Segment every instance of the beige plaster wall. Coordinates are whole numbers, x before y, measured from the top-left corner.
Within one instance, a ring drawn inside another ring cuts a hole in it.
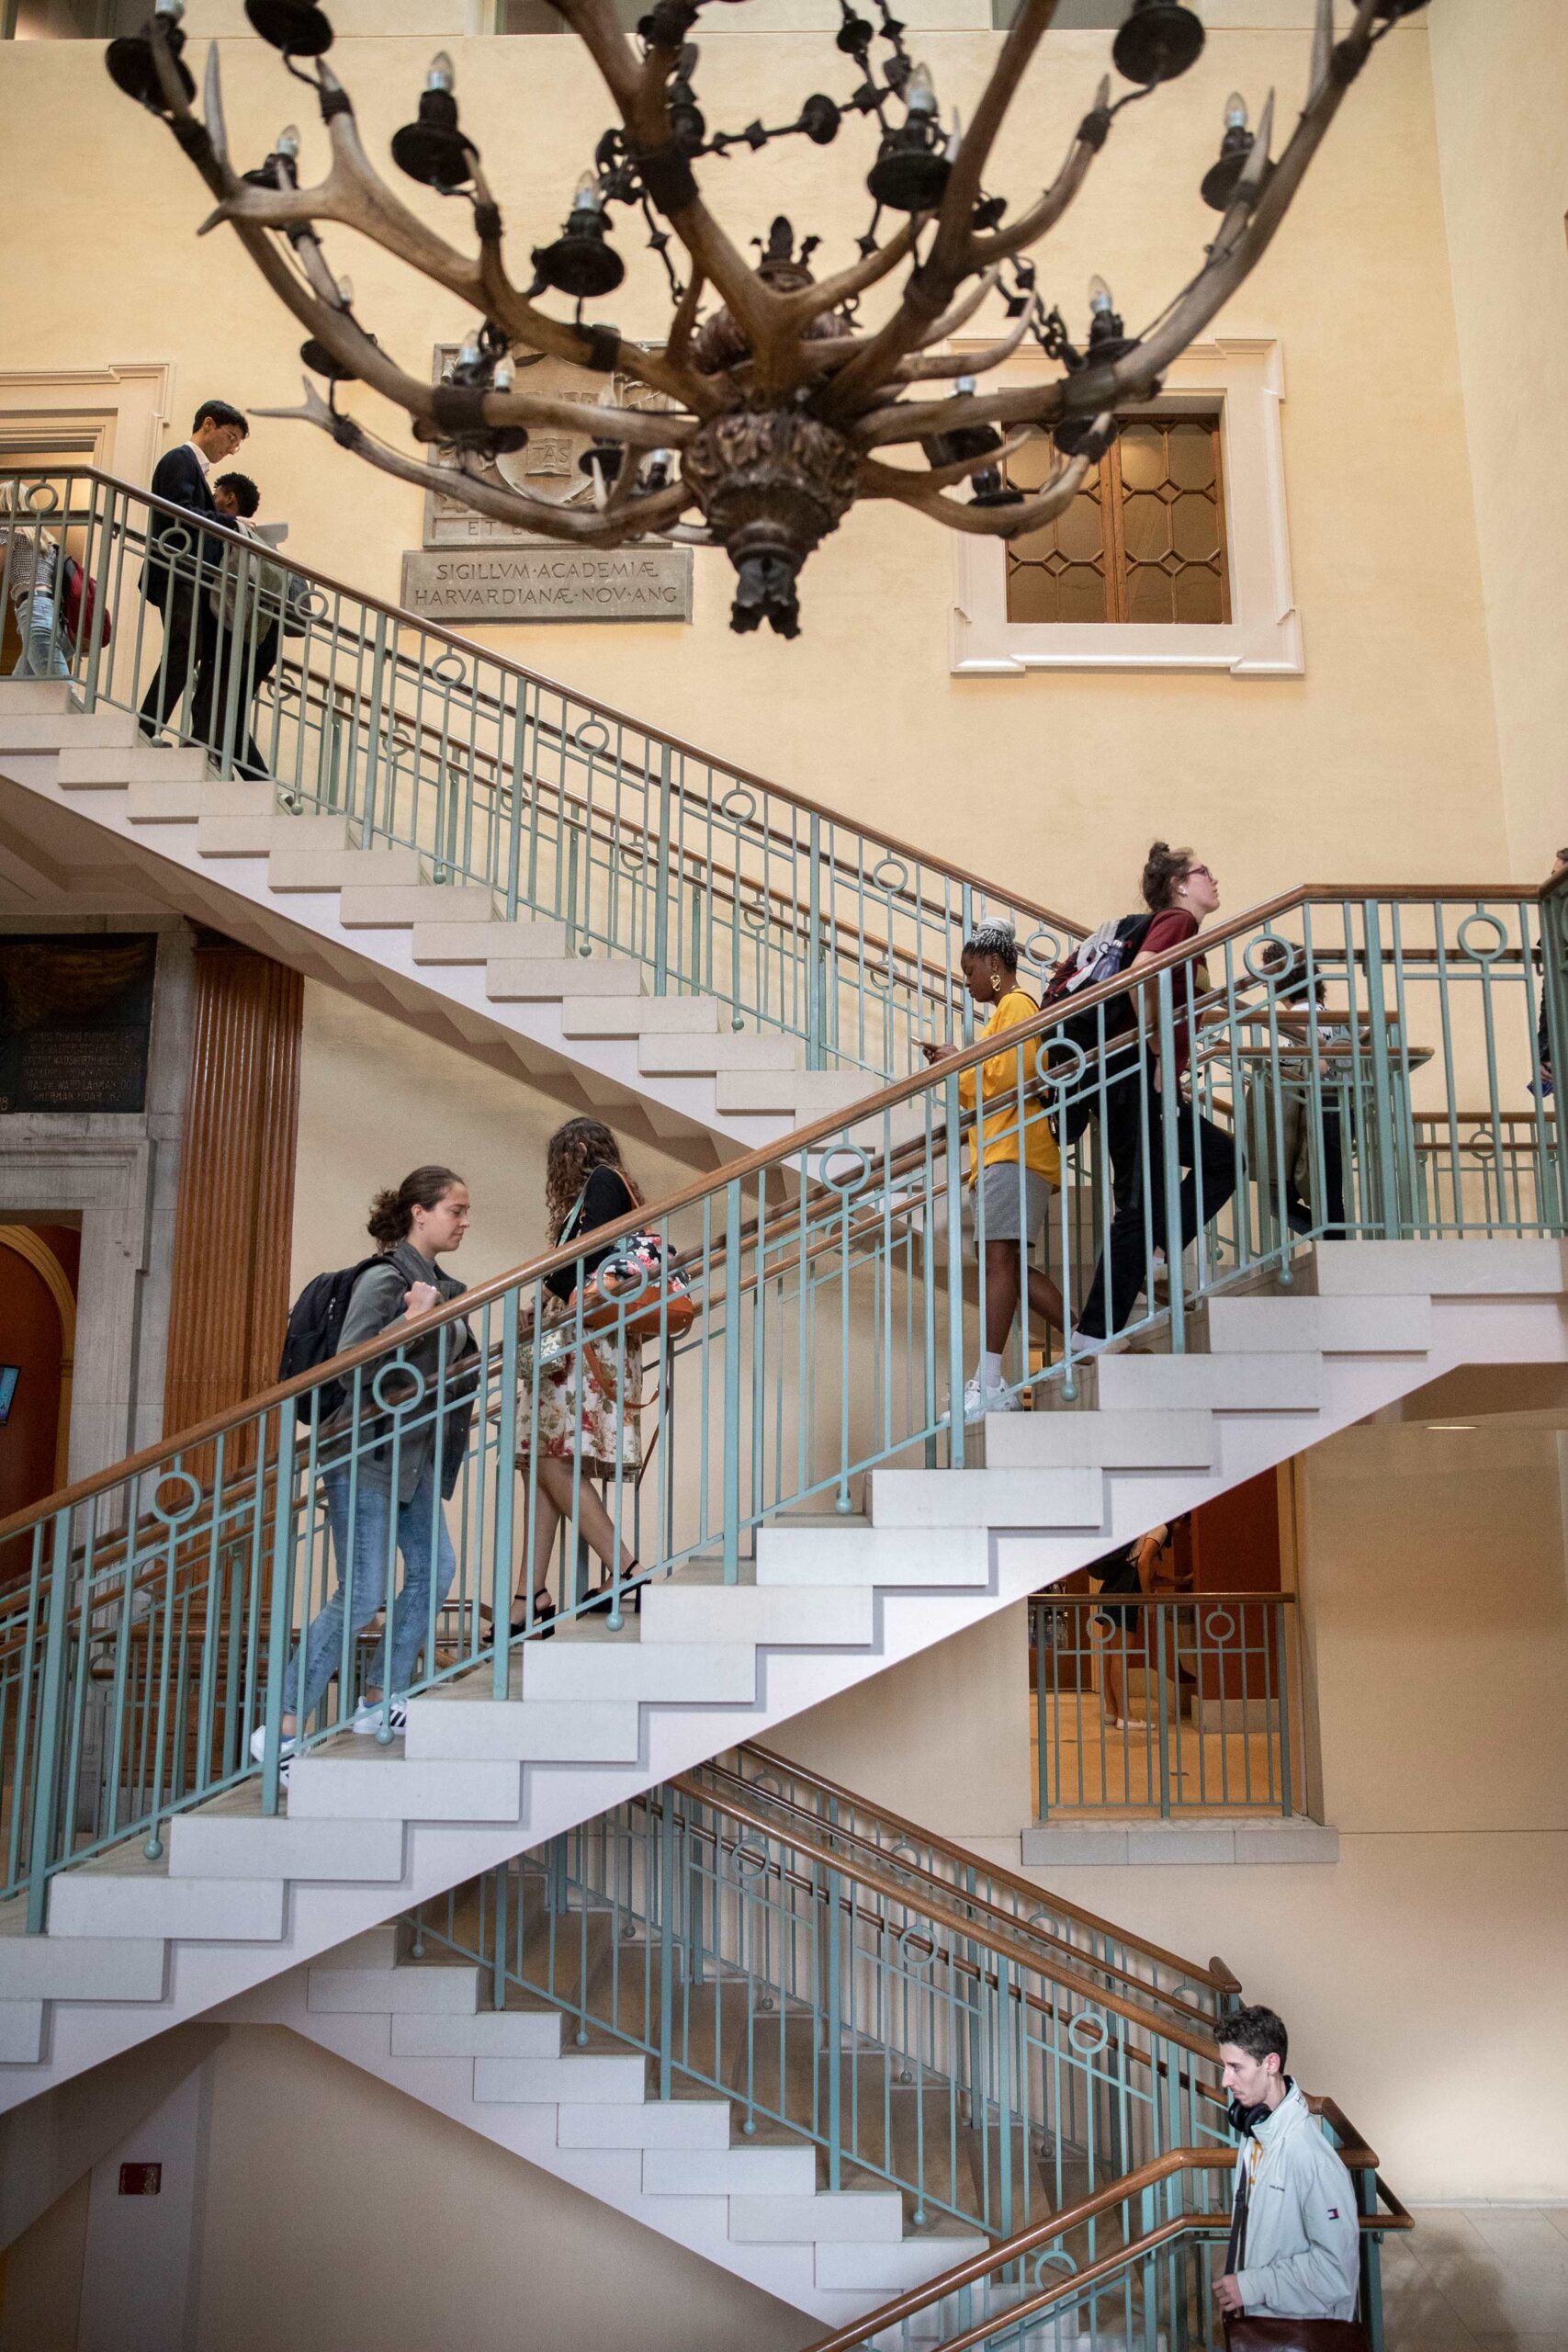
[[[945,1837],[970,1843],[1014,1834],[1035,1812],[1031,1772],[1027,1604],[1020,1603],[876,1676],[852,1692],[804,1713],[768,1735],[768,1745],[780,1753]]]
[[[1389,42],[1363,80],[1273,252],[1218,323],[1223,332],[1280,336],[1286,369],[1285,462],[1309,673],[1301,680],[1076,673],[958,682],[946,668],[954,557],[948,535],[923,521],[867,507],[824,547],[807,574],[805,637],[794,646],[729,636],[728,566],[702,559],[694,628],[520,627],[497,635],[520,658],[835,805],[1090,916],[1123,903],[1152,831],[1193,839],[1218,863],[1232,907],[1303,876],[1409,878],[1495,872],[1506,860],[1425,32],[1414,27]],[[113,92],[92,43],[30,43],[0,57],[12,167],[19,184],[48,191],[52,240],[71,259],[70,300],[19,245],[0,255],[5,359],[36,367],[167,356],[177,431],[198,397],[220,390],[259,407],[297,399],[296,332],[227,238],[193,239],[207,197],[164,132]],[[1194,74],[1125,119],[1043,262],[1042,285],[1080,320],[1089,275],[1103,268],[1132,322],[1148,318],[1191,272],[1213,227],[1196,195],[1229,88],[1277,88],[1287,119],[1303,88],[1308,46],[1303,4],[1223,11]],[[481,143],[513,232],[513,265],[558,219],[607,110],[585,60],[569,40],[452,40],[465,121]],[[244,457],[299,557],[388,594],[420,529],[419,493],[385,482],[299,425],[258,422]],[[724,167],[725,214],[742,242],[783,206],[826,238],[822,264],[841,262],[864,220],[860,130],[807,164],[787,146]],[[714,121],[770,118],[816,84],[838,87],[839,62],[820,35],[705,28],[703,96]],[[1020,197],[1053,171],[1106,59],[1103,33],[1054,35],[998,150],[996,184]],[[468,323],[462,308],[344,233],[331,244],[383,342],[422,369],[433,341]],[[344,37],[335,54],[376,154],[412,111],[432,38],[430,13],[403,37]],[[226,44],[229,125],[240,157],[258,157],[305,98],[254,40]],[[997,49],[989,33],[940,32],[923,40],[942,92],[968,113]],[[631,273],[613,309],[626,334],[654,335],[666,316],[650,257],[625,235]],[[457,236],[461,213],[400,182],[400,193]],[[406,447],[406,427],[358,394],[362,413]],[[306,168],[320,159],[320,132],[306,121]]]
[[[558,2352],[730,2352],[740,2342],[759,2352],[792,2352],[821,2332],[810,2320],[281,2029],[237,2029],[216,2058],[197,2339],[204,2352],[331,2352],[352,2341],[389,2352],[426,2352],[460,2344],[467,2352],[513,2352],[523,2344]]]
[[[427,1161],[454,1167],[469,1182],[474,1217],[461,1252],[447,1264],[470,1286],[543,1253],[549,1244],[544,1223],[545,1152],[548,1136],[561,1120],[583,1113],[582,1101],[526,1076],[489,1069],[418,1030],[317,983],[306,983],[292,1266],[294,1291],[316,1272],[369,1253],[363,1225],[372,1193]],[[654,1144],[636,1118],[621,1123],[626,1159],[650,1200],[686,1185],[708,1160],[705,1148]],[[618,1114],[611,1107],[602,1114],[615,1125]]]
[[[1485,7],[1461,3],[1431,9],[1431,49],[1443,191],[1460,337],[1460,353],[1495,684],[1510,860],[1514,873],[1543,872],[1568,834],[1568,667],[1562,627],[1568,605],[1568,14],[1558,0],[1495,0]]]

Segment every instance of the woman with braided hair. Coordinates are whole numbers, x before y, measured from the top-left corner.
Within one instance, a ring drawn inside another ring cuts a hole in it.
[[[974,1003],[988,1014],[981,1037],[998,1050],[958,1076],[959,1103],[976,1118],[970,1136],[968,1182],[975,1195],[976,1230],[982,1245],[983,1347],[980,1363],[964,1392],[964,1420],[1021,1409],[1018,1395],[1006,1382],[1002,1360],[1024,1288],[1031,1314],[1039,1324],[1066,1325],[1061,1291],[1043,1272],[1029,1264],[1030,1245],[1041,1234],[1053,1191],[1060,1180],[1060,1156],[1034,1077],[1035,1041],[1010,1047],[1005,1036],[1040,1010],[1018,981],[1019,952],[1011,924],[993,920],[980,924],[963,944],[963,980]],[[930,1042],[921,1049],[933,1068],[964,1048]]]

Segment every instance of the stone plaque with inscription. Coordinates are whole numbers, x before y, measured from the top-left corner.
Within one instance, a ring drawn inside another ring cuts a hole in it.
[[[689,621],[692,616],[693,574],[691,550],[649,544],[615,550],[583,550],[551,541],[404,553],[400,601],[414,615],[446,626],[512,621]]]
[[[154,934],[74,934],[0,938],[0,1113],[124,1113],[144,1109],[157,942]]]
[[[616,550],[580,548],[475,513],[457,500],[432,491],[425,498],[423,549],[404,554],[401,602],[423,618],[455,628],[475,623],[600,620],[689,622],[692,616],[693,553],[654,541]],[[575,512],[592,512],[592,489],[578,462],[590,445],[591,434],[534,427],[525,448],[495,461],[483,477]],[[518,388],[579,405],[629,406],[657,411],[670,403],[626,375],[601,376],[547,357],[518,370]],[[440,381],[457,356],[457,345],[440,345],[434,354],[434,378]]]

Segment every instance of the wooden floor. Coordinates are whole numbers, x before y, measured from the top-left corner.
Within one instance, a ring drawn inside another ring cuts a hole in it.
[[[1160,1738],[1157,1720],[1144,1720],[1143,1710],[1152,1701],[1135,1684],[1128,1702],[1134,1714],[1122,1727],[1112,1727],[1098,1690],[1046,1697],[1043,1729],[1048,1781],[1044,1805],[1039,1803],[1041,1724],[1036,1713],[1032,1724],[1032,1766],[1038,1809],[1044,1818],[1142,1818],[1159,1815]],[[1172,1714],[1168,1724],[1167,1752],[1172,1809],[1183,1816],[1281,1811],[1277,1745],[1265,1731],[1201,1730]]]

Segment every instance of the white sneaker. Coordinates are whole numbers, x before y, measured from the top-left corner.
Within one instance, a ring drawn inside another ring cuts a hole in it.
[[[401,1734],[406,1728],[407,1707],[403,1700],[394,1697],[388,1705],[379,1700],[372,1702],[360,1698],[352,1723],[352,1733],[357,1736],[377,1736],[380,1731],[384,1717],[392,1735]]]
[[[281,1736],[279,1748],[279,1765],[280,1778],[287,1779],[297,1747],[297,1738],[293,1736]],[[249,1744],[251,1758],[259,1765],[265,1762],[266,1732],[265,1724],[257,1727],[253,1734]]]
[[[1075,1329],[1071,1335],[1070,1354],[1074,1361],[1098,1355],[1110,1347],[1116,1334],[1099,1336]]]
[[[976,1374],[966,1384],[964,1393],[964,1417],[966,1424],[979,1423],[988,1415],[1016,1412],[1021,1409],[1019,1397],[1004,1385],[986,1388]]]

